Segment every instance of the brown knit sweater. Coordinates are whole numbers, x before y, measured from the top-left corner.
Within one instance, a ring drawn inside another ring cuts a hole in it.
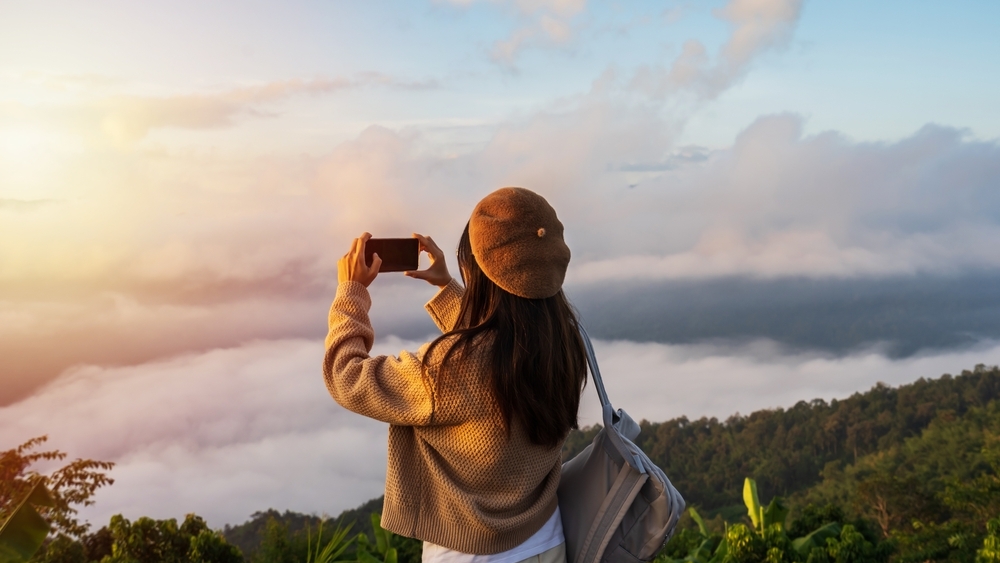
[[[420,364],[427,347],[426,343],[416,354],[403,351],[399,357],[384,356],[368,357],[375,336],[368,316],[371,300],[367,288],[356,282],[340,283],[330,311],[324,370],[325,383],[332,397],[348,410],[389,423],[388,460],[382,526],[394,533],[423,540],[465,553],[488,554],[501,552],[519,545],[537,531],[555,511],[561,464],[561,447],[548,448],[530,443],[521,427],[514,423],[509,438],[504,430],[501,414],[489,388],[487,346],[470,349],[467,355],[454,354],[446,366],[440,363],[449,343],[436,346],[426,368]],[[457,318],[463,288],[454,280],[426,304],[426,308],[441,331],[452,330]]]

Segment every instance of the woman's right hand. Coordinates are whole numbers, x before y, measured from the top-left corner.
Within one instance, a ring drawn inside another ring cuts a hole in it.
[[[447,267],[444,254],[431,237],[413,233],[413,237],[418,239],[419,243],[419,250],[428,254],[431,264],[427,269],[423,270],[405,271],[404,275],[418,279],[422,279],[433,285],[440,287],[444,287],[450,283],[452,279]]]

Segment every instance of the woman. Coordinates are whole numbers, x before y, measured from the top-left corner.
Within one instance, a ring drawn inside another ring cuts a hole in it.
[[[570,254],[563,240],[563,227],[552,208],[541,196],[523,188],[502,188],[478,203],[461,239],[458,257],[465,289],[450,276],[442,252],[429,236],[414,235],[432,262],[426,270],[405,273],[441,288],[425,307],[444,334],[415,353],[402,352],[399,357],[368,357],[375,336],[367,314],[371,302],[367,287],[375,278],[381,261],[376,255],[367,267],[363,249],[370,235],[363,234],[338,264],[338,290],[330,312],[324,371],[327,388],[336,401],[354,412],[389,423],[388,462],[382,526],[395,533],[424,540],[423,561],[457,563],[514,563],[531,559],[547,563],[565,563],[564,541],[556,494],[561,468],[561,446],[570,429],[575,427],[580,394],[586,379],[586,358],[574,315],[561,290]]]

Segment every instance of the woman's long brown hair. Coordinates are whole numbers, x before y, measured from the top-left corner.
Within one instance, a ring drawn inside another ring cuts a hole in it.
[[[544,299],[528,299],[516,296],[502,289],[484,274],[473,256],[467,224],[459,245],[458,258],[465,289],[456,326],[450,331],[433,341],[424,357],[425,363],[435,347],[456,336],[441,362],[447,365],[455,352],[476,345],[492,345],[490,382],[509,434],[512,421],[516,420],[534,444],[552,447],[559,445],[571,428],[576,428],[581,391],[586,382],[587,368],[584,346],[578,330],[576,315],[561,290],[554,296]]]

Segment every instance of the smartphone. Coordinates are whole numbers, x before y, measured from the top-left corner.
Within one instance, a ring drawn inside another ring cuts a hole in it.
[[[371,266],[373,258],[373,254],[377,253],[382,261],[379,272],[392,272],[418,270],[419,264],[419,241],[415,238],[371,238],[365,245],[365,257],[366,265]]]

